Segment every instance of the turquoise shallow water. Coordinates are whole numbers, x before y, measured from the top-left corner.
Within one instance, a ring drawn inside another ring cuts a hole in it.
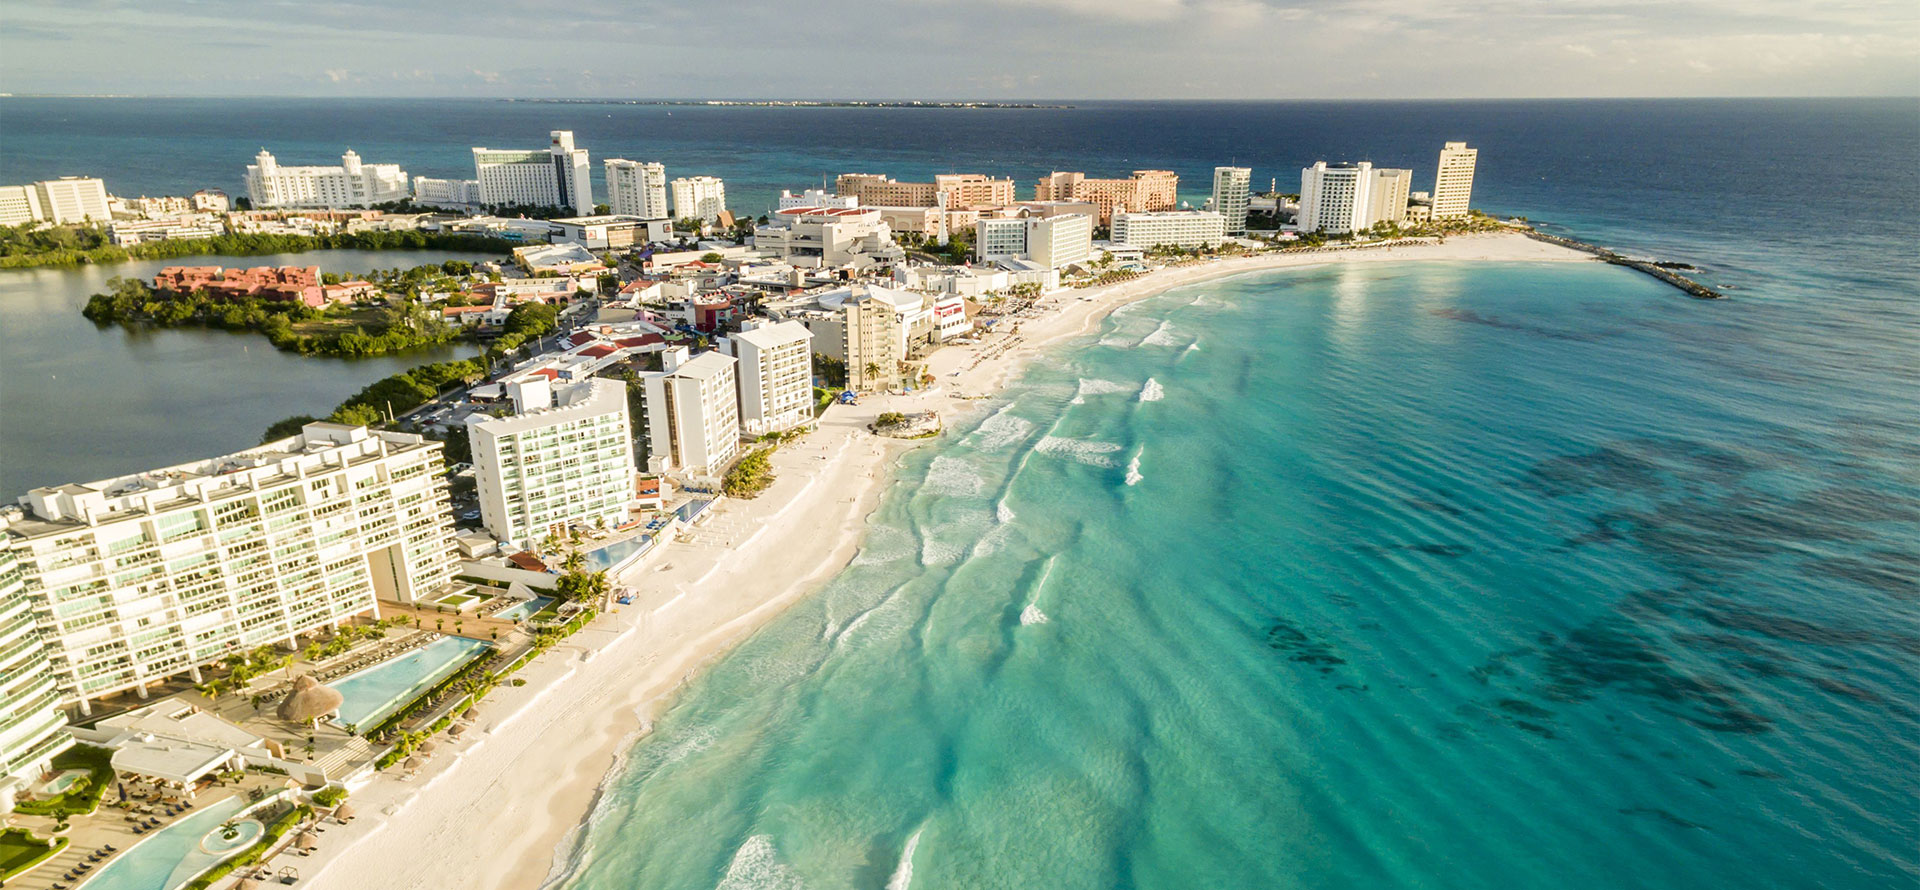
[[[907,457],[854,565],[699,678],[613,778],[566,888],[957,887],[1910,887],[1920,880],[1919,763],[1920,427],[1910,317],[1888,304],[1878,327],[1843,320],[1862,306],[1763,297],[1723,304],[1694,302],[1643,276],[1601,265],[1395,264],[1296,270],[1182,288],[1123,310],[1085,341],[1051,355],[945,441]]]

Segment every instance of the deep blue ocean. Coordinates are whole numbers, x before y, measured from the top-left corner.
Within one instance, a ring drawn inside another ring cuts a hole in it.
[[[910,177],[949,169],[1031,178],[1054,167],[1100,173],[1169,166],[1196,186],[1215,163],[1250,163],[1260,184],[1321,157],[1410,166],[1425,189],[1440,141],[1463,138],[1481,149],[1475,204],[1550,222],[1596,242],[1697,263],[1735,299],[1701,303],[1635,272],[1597,264],[1412,263],[1296,269],[1185,287],[1124,309],[1083,340],[1052,352],[941,440],[904,458],[852,567],[697,677],[627,758],[558,883],[568,888],[1674,888],[1912,888],[1920,883],[1920,215],[1920,100],[1097,104],[1064,111],[678,109],[470,102],[0,100],[1,179],[95,172],[122,194],[228,186],[260,143],[291,164],[351,148],[427,175],[461,175],[467,145],[538,145],[546,129],[570,127],[597,157],[624,155],[727,178],[736,206],[852,168]]]

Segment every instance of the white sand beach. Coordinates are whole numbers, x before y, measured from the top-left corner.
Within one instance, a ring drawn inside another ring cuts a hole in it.
[[[1151,273],[1128,283],[1051,295],[1036,316],[1003,322],[979,344],[941,349],[928,362],[938,382],[928,393],[864,398],[858,406],[836,406],[825,414],[818,430],[774,454],[777,482],[757,500],[723,502],[701,526],[617,581],[640,591],[634,605],[618,607],[519,673],[527,685],[500,687],[478,707],[479,723],[459,739],[441,736],[428,766],[410,780],[389,769],[352,795],[359,819],[328,829],[315,856],[289,860],[320,890],[387,888],[537,888],[556,875],[602,783],[657,712],[695,671],[840,570],[852,558],[898,454],[915,443],[872,437],[865,428],[880,411],[938,410],[949,424],[978,403],[959,399],[994,393],[1040,348],[1088,332],[1118,306],[1179,286],[1230,274],[1333,263],[1431,261],[1595,261],[1587,255],[1512,234],[1457,236],[1439,244],[1278,254],[1213,261]]]

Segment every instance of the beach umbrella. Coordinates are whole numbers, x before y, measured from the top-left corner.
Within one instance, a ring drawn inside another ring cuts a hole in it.
[[[467,727],[463,724],[456,724],[449,728],[449,734],[456,737],[461,736]]]
[[[250,876],[243,876],[233,886],[233,890],[256,890],[259,886],[259,882],[254,878]]]
[[[420,744],[418,750],[424,753],[430,754],[437,750],[437,747],[435,743],[431,741],[427,741]]]
[[[351,805],[347,803],[342,803],[335,809],[334,813],[335,817],[344,820],[353,818],[355,812]]]
[[[409,756],[402,764],[403,768],[407,770],[417,770],[424,765],[424,761],[420,758],[416,756]]]
[[[319,845],[318,836],[311,832],[303,832],[297,839],[298,845],[303,849],[309,850],[316,849]]]
[[[307,723],[337,711],[344,700],[339,692],[321,684],[310,675],[303,675],[294,681],[292,693],[280,703],[275,713],[282,719],[294,723]]]

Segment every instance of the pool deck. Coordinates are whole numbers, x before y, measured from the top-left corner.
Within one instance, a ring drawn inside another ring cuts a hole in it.
[[[31,870],[8,881],[6,890],[50,890],[52,883],[74,884],[61,879],[69,869],[86,862],[87,856],[104,845],[116,847],[114,856],[95,864],[91,874],[97,874],[106,864],[153,833],[135,834],[132,824],[125,821],[126,812],[111,805],[119,796],[110,789],[104,801],[94,813],[72,818],[67,836],[70,842],[67,847]],[[286,777],[268,774],[253,774],[238,782],[210,788],[194,799],[195,808],[172,818],[161,817],[166,824],[172,824],[209,806],[259,787],[271,792],[285,787]],[[15,814],[8,818],[8,825],[27,829],[44,838],[52,831],[56,820],[50,817]]]

